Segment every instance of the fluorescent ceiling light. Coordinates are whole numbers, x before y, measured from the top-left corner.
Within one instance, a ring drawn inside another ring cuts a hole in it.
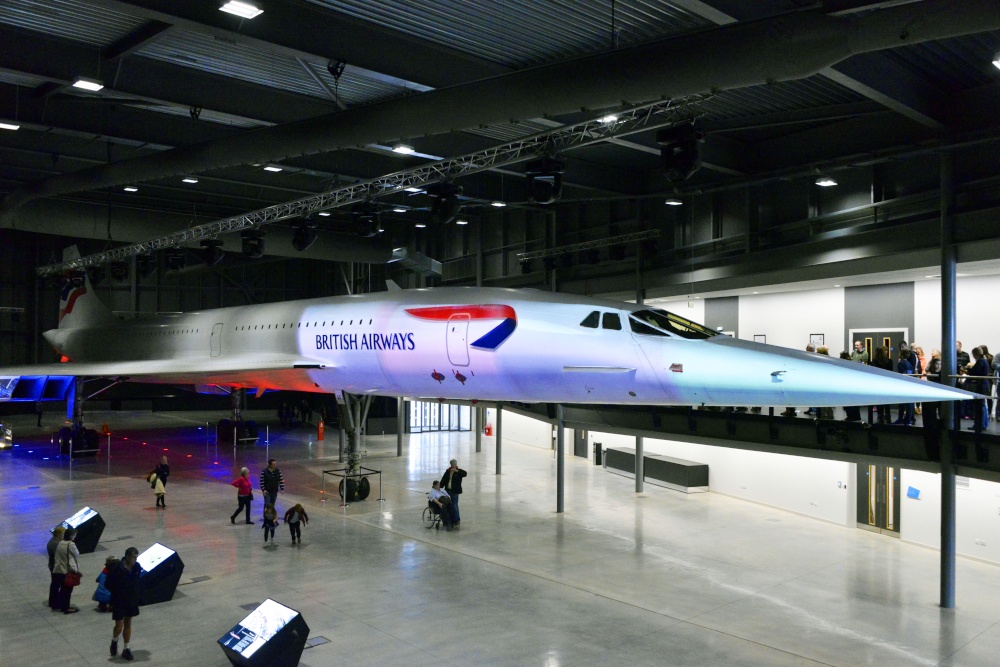
[[[994,57],[992,64],[999,69],[1000,69],[1000,53],[997,53]]]
[[[0,122],[0,129],[9,130],[18,130],[20,126],[16,124],[8,123],[4,122]]]
[[[506,203],[502,201],[496,200],[498,201],[493,201],[491,202],[491,206],[499,208],[506,207]]]
[[[192,184],[198,183],[200,181],[196,178],[192,177],[186,177],[182,179],[182,182]]]
[[[127,192],[137,192],[138,188],[134,186],[126,186],[122,189]]]
[[[676,198],[667,198],[664,203],[669,206],[679,206],[683,203],[680,199]]]
[[[459,219],[461,220],[456,220],[455,223],[457,225],[467,225],[468,223],[468,221],[467,220],[463,220]]]
[[[415,226],[417,228],[425,228],[426,226],[426,224],[422,223],[416,223]]]
[[[284,169],[282,168],[277,166],[271,165],[269,165],[262,168],[266,171],[273,172],[280,172]]]
[[[251,3],[238,0],[231,0],[220,8],[221,11],[235,15],[242,18],[251,19],[263,13],[263,10]]]
[[[617,122],[618,118],[615,114],[609,114],[602,117],[597,121],[604,124],[609,124]]]
[[[837,185],[837,181],[831,177],[827,176],[820,176],[815,180],[815,184],[822,187],[829,187]]]
[[[413,147],[403,144],[398,144],[392,148],[392,152],[397,153],[403,155],[412,155],[415,151]]]
[[[326,211],[321,211],[323,212],[320,212],[316,215],[323,217],[328,217],[332,214]]]
[[[102,83],[96,80],[84,78],[80,77],[72,85],[77,88],[89,91],[95,92],[100,90],[104,87]]]
[[[752,294],[759,294],[759,292],[757,291],[753,291]]]
[[[403,189],[407,192],[414,193],[419,193],[423,191],[419,188],[413,187],[408,187]]]
[[[392,209],[393,212],[398,213],[403,213],[407,212],[408,209],[401,207],[396,207]]]

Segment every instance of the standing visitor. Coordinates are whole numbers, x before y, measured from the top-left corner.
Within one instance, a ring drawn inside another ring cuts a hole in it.
[[[238,494],[238,506],[235,512],[231,516],[231,523],[235,524],[235,519],[245,507],[245,524],[254,524],[250,517],[252,498],[252,485],[249,479],[249,471],[247,467],[241,467],[240,476],[231,482],[231,485],[237,488]]]
[[[118,652],[118,637],[123,634],[124,648],[121,657],[130,662],[134,657],[130,649],[130,642],[132,631],[132,618],[140,614],[138,602],[138,580],[141,569],[136,561],[139,553],[137,547],[129,547],[126,551],[123,559],[114,567],[110,569],[107,583],[111,594],[112,616],[114,622],[113,635],[110,647],[110,656],[116,656]]]
[[[467,472],[457,467],[457,459],[450,459],[450,466],[445,472],[441,480],[440,485],[448,494],[451,498],[451,504],[453,511],[454,523],[454,527],[459,527],[460,523],[459,498],[462,493],[462,479],[467,476]]]
[[[276,460],[272,458],[268,462],[268,467],[261,471],[260,480],[260,486],[264,499],[265,504],[276,505],[276,501],[279,491],[284,495],[284,483],[281,471],[276,465]]]

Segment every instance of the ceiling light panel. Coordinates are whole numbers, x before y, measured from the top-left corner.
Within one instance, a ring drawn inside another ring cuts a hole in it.
[[[219,9],[222,11],[246,19],[252,19],[263,13],[263,9],[252,3],[239,0],[230,0]]]

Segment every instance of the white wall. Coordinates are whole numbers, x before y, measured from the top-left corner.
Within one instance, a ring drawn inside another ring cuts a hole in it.
[[[810,340],[810,334],[823,333],[832,356],[836,357],[844,348],[844,309],[845,297],[843,288],[832,288],[822,290],[743,296],[739,297],[739,338],[752,341],[757,334],[764,334],[768,344],[803,350]]]
[[[959,554],[1000,563],[1000,484],[976,479],[968,479],[968,489],[958,488],[956,492],[956,550]],[[940,521],[941,487],[939,474],[903,469],[901,476],[901,539],[940,549]],[[911,486],[920,490],[920,499],[907,498],[907,489]]]
[[[660,454],[708,464],[710,490],[846,526],[855,526],[853,468],[849,463],[742,450],[666,440],[647,438],[643,440],[646,455]],[[604,447],[635,448],[635,437],[606,433],[590,433],[590,439],[604,443]]]
[[[550,450],[552,449],[552,426],[545,422],[516,414],[509,411],[503,411],[503,430],[502,437],[504,442],[510,441]],[[496,409],[487,409],[486,423],[493,425],[494,438],[496,434]],[[572,440],[570,439],[567,446],[569,449],[572,445]]]
[[[1000,351],[1000,311],[995,305],[1000,284],[1000,276],[962,277],[957,278],[956,321],[957,340],[963,341],[963,349],[969,352],[978,345],[986,344],[994,354]],[[923,347],[929,357],[930,350],[941,347],[941,318],[940,279],[915,282],[915,328],[913,339]]]

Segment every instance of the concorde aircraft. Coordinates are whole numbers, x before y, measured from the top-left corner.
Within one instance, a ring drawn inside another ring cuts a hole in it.
[[[658,308],[533,290],[464,287],[405,290],[235,307],[127,320],[118,319],[98,300],[85,275],[63,283],[58,328],[43,335],[68,363],[0,368],[0,377],[62,375],[125,378],[136,382],[303,391],[468,400],[606,404],[674,405],[837,406],[968,399],[975,394],[850,362],[732,338]]]

